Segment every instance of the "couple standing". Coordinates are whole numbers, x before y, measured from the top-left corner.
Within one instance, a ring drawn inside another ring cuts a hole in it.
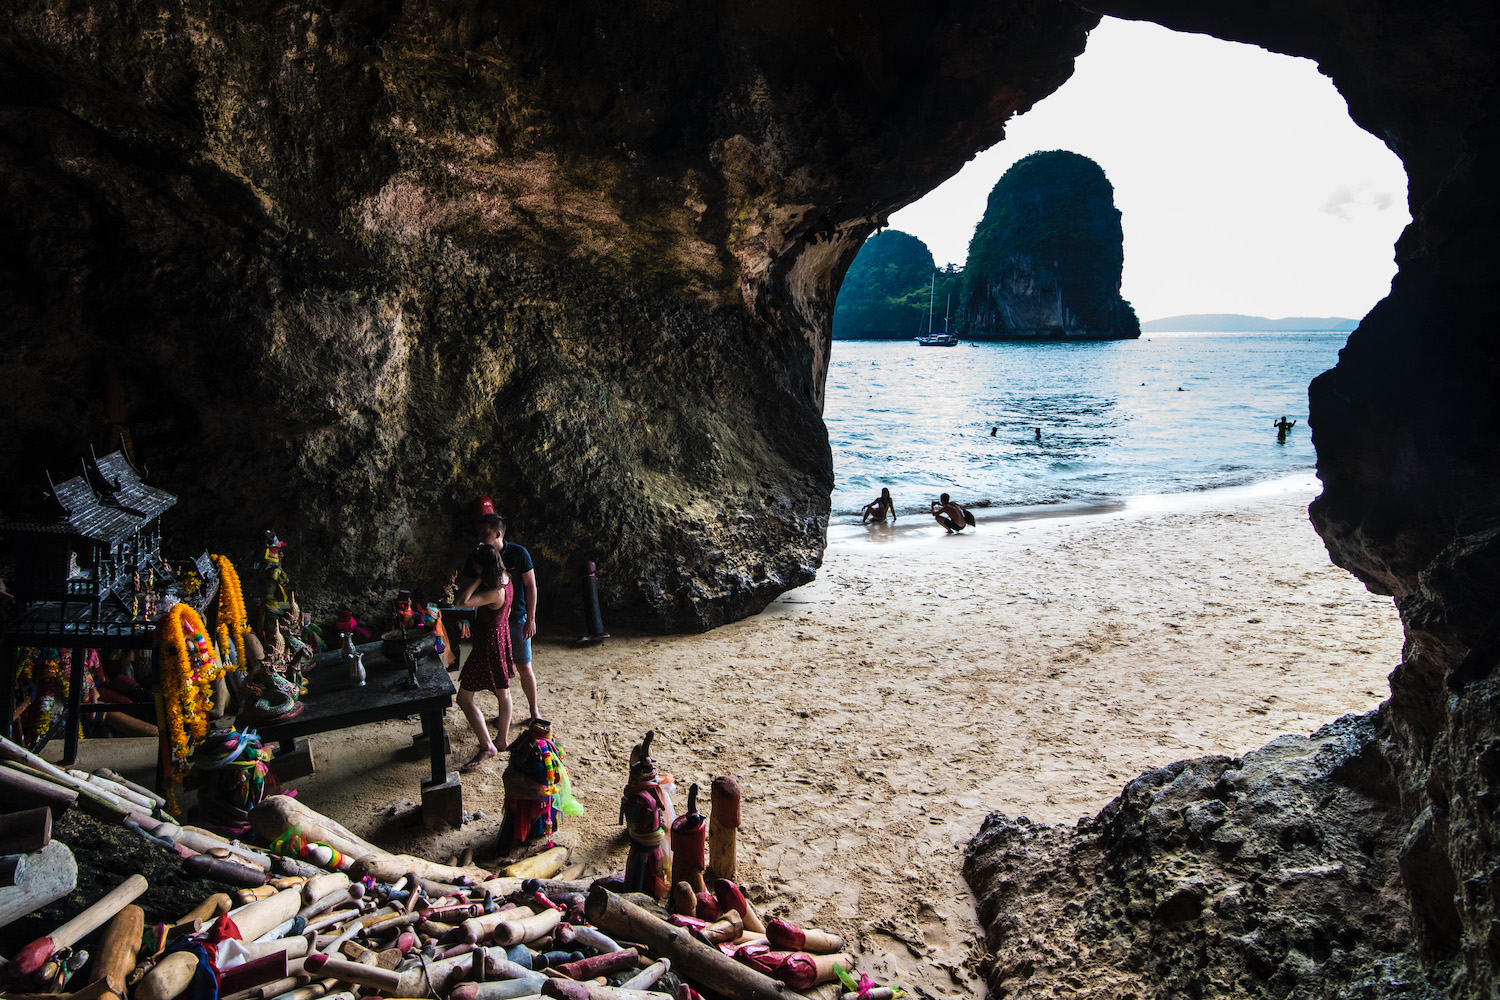
[[[477,520],[479,543],[466,561],[460,575],[464,581],[455,605],[478,608],[472,639],[474,645],[460,672],[458,703],[479,742],[477,751],[461,770],[470,772],[499,754],[475,697],[479,691],[493,690],[500,704],[496,725],[501,743],[507,743],[512,707],[509,685],[511,677],[519,675],[532,718],[538,718],[536,682],[531,666],[531,639],[535,635],[537,594],[533,564],[528,551],[518,544],[505,542],[505,521],[491,509]]]

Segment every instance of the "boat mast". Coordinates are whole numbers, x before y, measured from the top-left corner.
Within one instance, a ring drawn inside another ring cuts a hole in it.
[[[935,299],[935,278],[936,272],[934,271],[932,277],[930,287],[929,316],[929,325],[928,334],[931,335],[933,331],[933,310]]]
[[[945,336],[949,331],[949,323],[951,311],[951,292],[948,292],[945,304]]]

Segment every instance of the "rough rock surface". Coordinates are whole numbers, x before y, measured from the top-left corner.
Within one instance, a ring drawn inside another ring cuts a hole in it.
[[[1430,973],[1404,951],[1411,937],[1397,857],[1403,824],[1374,714],[1344,718],[1308,737],[1286,736],[1242,758],[1210,757],[1184,761],[1139,776],[1097,816],[1070,827],[1047,827],[993,813],[969,847],[964,871],[976,890],[991,956],[986,978],[995,997],[1160,998],[1203,997],[1327,997],[1408,998],[1449,996],[1451,968]]]
[[[568,627],[582,561],[597,559],[607,624],[694,631],[755,612],[779,592],[808,581],[821,560],[833,471],[820,411],[834,293],[843,270],[877,224],[1001,137],[1004,121],[1066,80],[1094,15],[1041,0],[927,6],[889,1],[844,8],[788,3],[360,3],[7,2],[0,9],[0,296],[8,336],[0,367],[0,462],[8,471],[0,505],[123,426],[155,481],[183,498],[166,527],[192,553],[209,544],[248,559],[265,527],[288,541],[288,568],[309,603],[372,606],[402,586],[429,593],[461,561],[472,498],[491,494],[538,562],[542,627]]]
[[[1000,178],[989,195],[986,211],[971,241],[964,276],[968,291],[960,324],[968,340],[1095,340],[1139,338],[1139,319],[1120,293],[1124,259],[1121,215],[1113,201],[1113,188],[1099,164],[1084,156],[1061,149],[1030,154],[1017,162]]]

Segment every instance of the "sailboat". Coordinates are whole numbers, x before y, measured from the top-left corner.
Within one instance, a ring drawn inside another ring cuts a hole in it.
[[[920,347],[936,346],[949,347],[958,345],[958,337],[948,332],[949,313],[951,309],[951,293],[949,294],[945,311],[945,330],[941,333],[934,333],[932,328],[933,324],[933,309],[935,302],[935,271],[930,287],[928,332],[915,338]]]

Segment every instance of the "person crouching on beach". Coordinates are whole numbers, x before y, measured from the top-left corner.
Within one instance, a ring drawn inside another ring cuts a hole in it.
[[[948,533],[961,532],[967,524],[962,508],[951,500],[949,494],[943,492],[938,501],[933,501],[930,506],[930,511],[940,525],[944,526]]]
[[[457,606],[478,608],[472,636],[472,649],[460,672],[458,703],[479,742],[474,756],[461,768],[467,773],[497,756],[498,751],[474,696],[481,690],[494,691],[499,703],[497,725],[503,741],[508,733],[512,708],[509,684],[516,671],[512,656],[509,614],[513,593],[513,582],[496,550],[489,546],[481,546],[472,558],[478,575],[467,583],[456,602]]]
[[[873,520],[882,523],[888,516],[893,523],[897,518],[894,509],[893,499],[888,488],[883,488],[880,496],[862,508],[862,524]]]

